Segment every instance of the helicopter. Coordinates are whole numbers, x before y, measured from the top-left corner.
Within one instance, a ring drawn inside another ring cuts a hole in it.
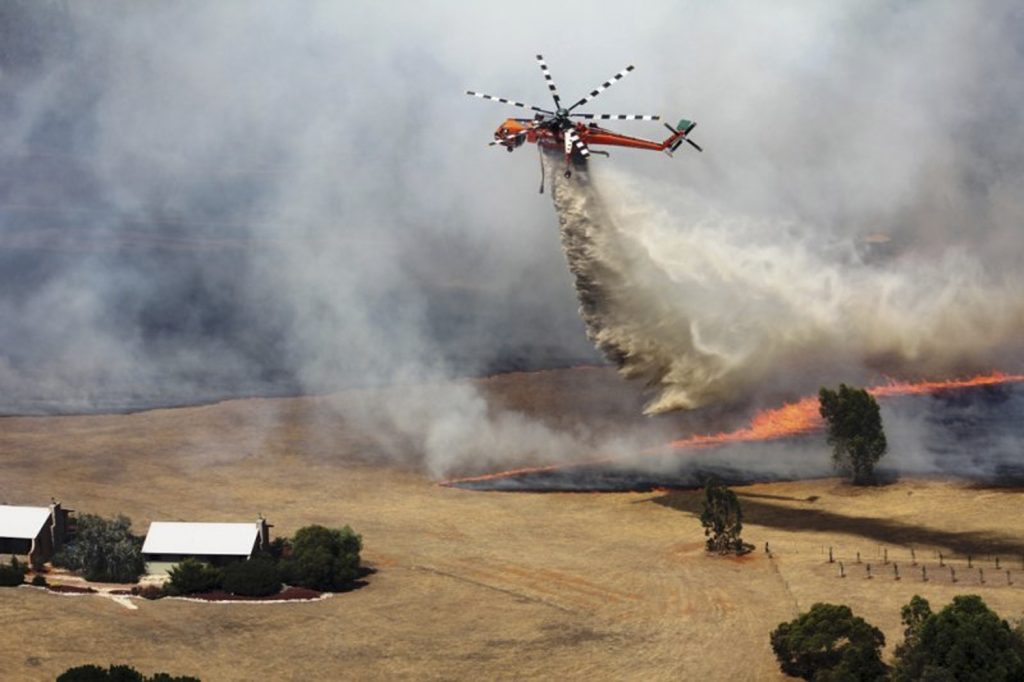
[[[536,58],[554,102],[554,110],[470,90],[465,91],[467,95],[506,104],[536,112],[533,118],[507,118],[496,130],[490,146],[502,146],[510,153],[527,142],[537,144],[540,150],[563,150],[566,163],[565,178],[571,177],[573,164],[584,164],[592,154],[610,156],[609,152],[593,149],[593,146],[615,146],[666,152],[669,157],[685,142],[699,151],[704,150],[687,136],[697,125],[692,121],[683,118],[673,127],[664,123],[671,136],[660,142],[624,135],[598,126],[593,120],[632,120],[659,121],[663,117],[656,115],[626,114],[597,114],[574,111],[579,107],[586,104],[634,70],[634,66],[630,65],[571,105],[564,106],[548,67],[542,55],[537,54]]]

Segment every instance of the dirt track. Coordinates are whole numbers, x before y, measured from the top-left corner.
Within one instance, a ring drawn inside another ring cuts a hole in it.
[[[106,598],[57,596],[30,589],[0,590],[0,619],[15,626],[0,643],[0,679],[44,680],[75,664],[125,662],[144,670],[199,675],[205,680],[534,678],[605,679],[778,679],[767,632],[817,601],[843,601],[885,631],[891,648],[899,636],[899,607],[917,592],[940,606],[958,592],[978,592],[1007,619],[1024,616],[1024,520],[1014,513],[1021,495],[934,481],[906,481],[875,490],[854,490],[832,479],[740,487],[747,519],[745,536],[758,550],[745,559],[716,559],[703,555],[697,492],[606,494],[512,494],[472,492],[440,487],[406,467],[375,465],[372,441],[347,429],[343,419],[326,421],[316,398],[248,401],[119,416],[6,419],[0,432],[0,500],[39,505],[55,494],[73,508],[102,514],[127,513],[143,531],[149,520],[248,520],[262,511],[283,535],[307,523],[350,524],[364,535],[364,558],[379,570],[366,588],[315,603],[258,605],[198,604],[178,601],[140,602],[134,611]],[[931,575],[926,584],[909,564],[911,544]],[[939,550],[957,566],[957,584],[936,564]],[[902,568],[899,582],[882,559],[882,547]],[[829,545],[848,572],[843,580],[826,556]],[[978,584],[978,565],[985,567],[986,585]],[[993,569],[993,553],[1001,555],[1001,572]],[[966,570],[967,552],[974,555],[975,569]],[[865,578],[867,561],[873,564],[874,578]]]

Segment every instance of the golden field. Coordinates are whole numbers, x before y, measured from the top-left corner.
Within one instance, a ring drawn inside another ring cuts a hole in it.
[[[705,556],[699,520],[700,491],[659,491],[647,493],[494,493],[443,487],[423,474],[414,454],[405,459],[383,456],[378,438],[353,424],[345,413],[356,401],[365,409],[388,392],[364,390],[330,397],[237,400],[208,406],[155,410],[125,415],[7,418],[0,421],[0,501],[43,505],[53,495],[80,512],[129,515],[141,533],[151,519],[247,521],[262,512],[284,536],[309,523],[353,526],[364,538],[364,560],[377,570],[362,589],[306,604],[203,604],[178,600],[136,601],[136,611],[101,596],[59,596],[28,588],[0,590],[0,619],[7,625],[0,641],[0,680],[47,680],[74,664],[125,662],[143,671],[198,675],[204,680],[409,679],[780,679],[767,637],[771,629],[818,601],[843,602],[885,631],[889,651],[900,638],[899,607],[917,592],[939,607],[961,592],[978,593],[1007,619],[1024,616],[1024,519],[1015,513],[1021,494],[1013,489],[984,489],[961,482],[909,479],[875,489],[854,489],[834,478],[738,487],[745,508],[745,538],[758,549],[741,559]],[[475,382],[494,403],[559,421],[633,422],[637,398],[605,369],[507,375]],[[957,567],[958,583],[937,565],[939,550]],[[927,583],[910,563],[910,546],[931,574]],[[829,545],[846,566],[847,578],[826,560]],[[883,560],[883,551],[900,566],[901,580]],[[856,552],[873,567],[874,578],[855,562]],[[967,553],[974,554],[975,569],[966,570]],[[984,567],[986,583],[980,585],[976,567]]]

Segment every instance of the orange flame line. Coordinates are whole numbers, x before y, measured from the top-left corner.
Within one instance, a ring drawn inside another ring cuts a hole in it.
[[[823,424],[819,411],[817,396],[809,396],[777,408],[762,411],[753,417],[749,426],[729,432],[694,436],[670,442],[667,447],[675,450],[688,449],[701,449],[732,443],[776,440],[806,434],[822,428]],[[1024,374],[993,373],[970,378],[939,381],[905,382],[890,381],[867,389],[871,395],[881,398],[908,395],[922,395],[957,389],[1024,382]],[[607,457],[581,462],[556,464],[533,467],[526,467],[482,475],[451,479],[438,483],[443,486],[490,481],[530,474],[543,473],[583,466],[620,462],[622,458]],[[664,454],[665,446],[643,450],[640,455]]]

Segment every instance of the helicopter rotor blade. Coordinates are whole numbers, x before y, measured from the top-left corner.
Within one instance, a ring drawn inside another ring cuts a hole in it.
[[[625,115],[578,113],[573,113],[569,116],[587,119],[618,120],[632,120],[659,121],[662,117],[659,115],[636,115],[638,114]]]
[[[588,157],[591,153],[588,147],[578,135],[574,128],[570,128],[564,133],[569,136],[569,138],[575,147],[584,158]]]
[[[471,96],[478,97],[482,99],[494,101],[547,114],[553,115],[553,112],[531,105],[507,99],[473,91],[466,91],[466,94]]]
[[[541,69],[547,85],[554,101],[556,109],[561,108],[560,100],[555,83],[554,82],[547,65],[542,55],[538,54],[536,58]]]
[[[610,80],[606,81],[577,102],[569,107],[569,111],[579,106],[588,102],[596,97],[616,82],[620,80],[631,72],[636,67],[629,65],[622,71],[613,76]]]

